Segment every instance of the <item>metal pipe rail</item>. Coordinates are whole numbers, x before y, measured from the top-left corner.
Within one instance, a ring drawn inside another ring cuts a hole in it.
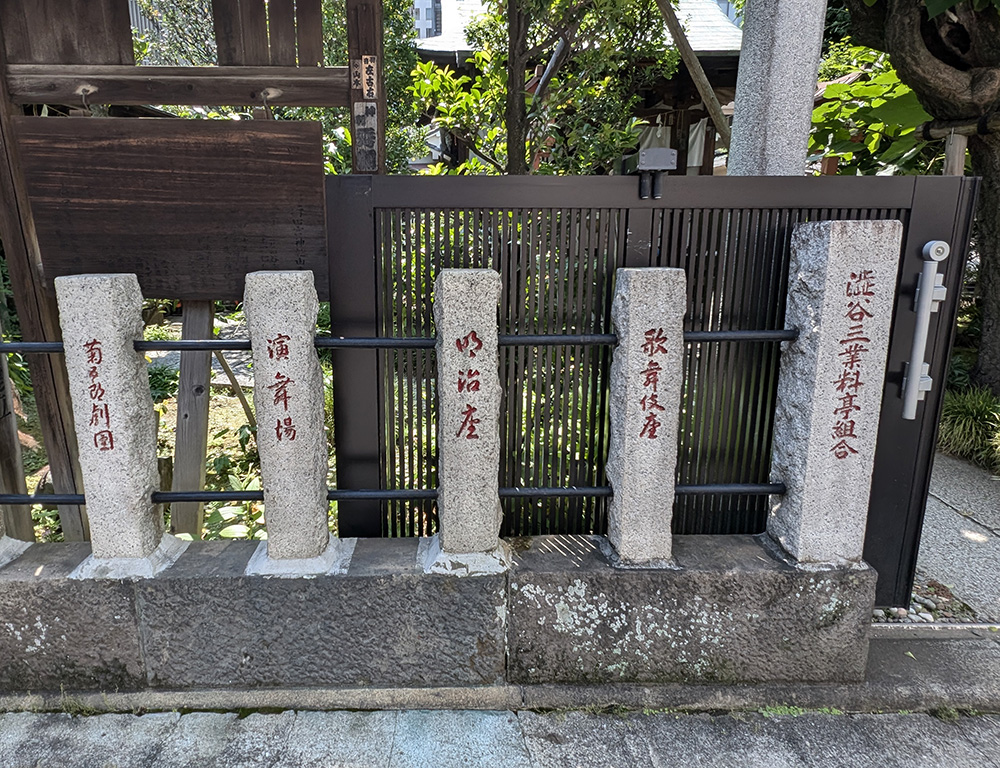
[[[534,488],[506,487],[498,489],[500,498],[552,498],[609,497],[613,495],[610,486],[578,486],[574,487],[542,487]],[[328,501],[355,500],[403,500],[438,499],[437,489],[329,489],[327,495]],[[158,504],[176,502],[226,502],[263,501],[263,491],[185,491],[181,492],[152,492],[151,501]],[[747,495],[785,495],[786,487],[783,483],[765,484],[721,484],[679,485],[675,487],[675,495],[740,494]],[[57,505],[82,505],[86,503],[84,494],[53,494],[41,495],[19,494],[0,494],[0,505],[38,504]]]
[[[358,348],[393,349],[434,349],[437,340],[432,337],[330,337],[322,336],[315,339],[315,346],[319,349]],[[502,334],[498,336],[500,346],[615,346],[618,341],[616,334],[564,334],[522,335]],[[771,330],[685,331],[684,343],[726,342],[775,342],[796,340],[799,334],[798,329],[776,329]],[[251,349],[250,339],[213,339],[209,340],[180,340],[136,341],[134,345],[137,351],[242,351]],[[28,354],[59,353],[64,351],[62,342],[23,342],[0,342],[0,353],[24,353]]]

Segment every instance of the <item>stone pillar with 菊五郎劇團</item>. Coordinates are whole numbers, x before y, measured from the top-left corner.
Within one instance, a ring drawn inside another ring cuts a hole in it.
[[[832,564],[859,563],[862,559],[877,436],[903,226],[895,220],[878,221],[830,221],[799,224],[793,229],[785,325],[799,331],[798,339],[782,345],[772,448],[772,481],[786,484],[786,494],[772,497],[766,532],[798,563]]]
[[[142,294],[135,274],[95,274],[57,277],[54,282],[57,297],[92,548],[91,555],[71,574],[77,578],[151,577],[174,562],[188,543],[164,533],[164,522],[150,496],[158,487],[156,423],[144,355],[134,349],[135,340],[142,340]]]
[[[247,573],[288,577],[345,571],[356,542],[332,537],[329,530],[327,484],[329,455],[324,416],[324,393],[322,371],[314,343],[318,302],[312,271],[263,271],[246,274],[244,308],[251,340],[254,378],[254,401],[257,423],[257,444],[260,456],[267,539],[261,543],[247,567]]]
[[[687,303],[686,275],[680,268],[625,268],[617,270],[612,316],[619,342],[613,353],[610,383],[610,438],[607,472],[613,493],[609,511],[608,536],[614,562],[623,567],[661,567],[669,564],[672,552],[671,528],[681,388],[683,376],[683,320]]]

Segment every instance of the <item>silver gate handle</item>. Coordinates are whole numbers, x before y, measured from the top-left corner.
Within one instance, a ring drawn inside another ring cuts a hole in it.
[[[929,363],[924,360],[932,312],[937,311],[939,304],[947,297],[947,290],[943,285],[943,275],[938,275],[938,263],[947,258],[950,252],[949,243],[942,241],[929,241],[923,248],[924,267],[919,277],[915,298],[916,324],[909,361],[905,365],[902,391],[903,405],[902,419],[915,420],[918,402],[933,388],[933,379],[928,375]]]

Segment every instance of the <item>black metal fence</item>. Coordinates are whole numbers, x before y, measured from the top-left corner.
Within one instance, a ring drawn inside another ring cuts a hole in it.
[[[668,266],[684,268],[688,279],[687,342],[677,475],[678,486],[767,484],[779,353],[777,340],[696,340],[699,332],[782,330],[791,230],[797,222],[836,219],[898,219],[908,224],[913,181],[885,179],[877,187],[859,179],[670,179],[660,200],[638,200],[636,179],[439,179],[330,177],[328,184],[333,329],[348,332],[364,327],[380,335],[433,335],[431,285],[440,268],[489,267],[502,274],[501,334],[610,335],[610,304],[616,267]],[[603,486],[608,437],[607,382],[611,351],[609,346],[569,343],[502,348],[501,486]],[[428,350],[407,349],[366,357],[334,357],[334,375],[366,382],[352,387],[351,413],[337,412],[338,476],[367,472],[386,488],[436,485],[433,356]],[[607,496],[505,499],[503,535],[605,532]],[[764,530],[768,499],[760,494],[721,492],[677,495],[673,527],[676,533],[755,533]],[[379,506],[341,505],[342,527],[362,535],[420,535],[434,528],[433,501],[399,501]],[[853,200],[853,208],[824,208],[832,201]]]

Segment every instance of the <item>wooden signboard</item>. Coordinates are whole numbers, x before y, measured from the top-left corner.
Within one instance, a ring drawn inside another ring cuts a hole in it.
[[[258,270],[312,269],[321,301],[328,293],[321,128],[318,123],[283,121],[63,118],[16,117],[16,134],[46,280],[62,275],[101,272],[136,272],[145,297],[230,300],[242,299],[244,274]]]

